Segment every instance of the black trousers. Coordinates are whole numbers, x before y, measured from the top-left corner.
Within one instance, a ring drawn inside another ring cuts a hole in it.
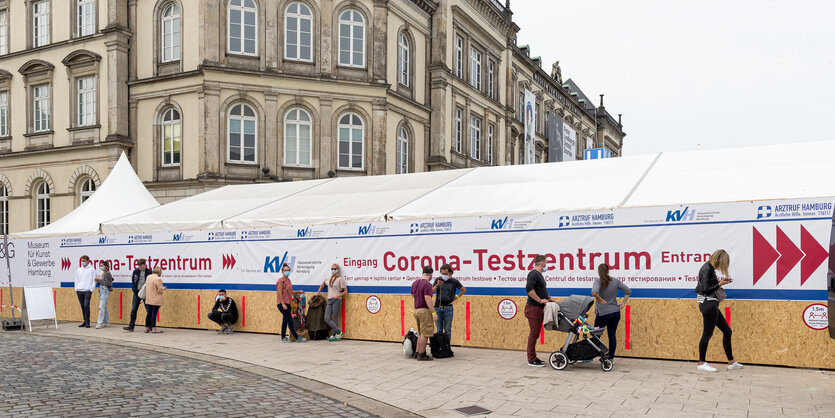
[[[282,339],[286,337],[286,332],[289,324],[290,331],[294,338],[298,339],[298,335],[295,329],[294,323],[292,317],[290,306],[291,305],[287,304],[287,308],[283,309],[281,304],[277,304],[278,309],[282,315],[281,335]]]
[[[216,312],[212,312],[208,314],[208,318],[219,325],[224,326],[224,325],[229,326],[235,323],[237,319],[230,313]]]
[[[76,291],[79,303],[81,307],[83,318],[83,324],[90,325],[90,302],[92,294],[92,291]]]
[[[703,316],[704,324],[703,333],[699,345],[699,361],[704,363],[709,342],[713,334],[715,328],[719,328],[723,335],[723,345],[728,361],[733,361],[732,346],[731,342],[732,330],[718,308],[719,301],[706,300],[700,304],[700,310]]]
[[[141,300],[138,296],[136,292],[133,292],[132,305],[130,315],[130,321],[128,327],[132,329],[134,328],[136,321],[137,313]]]
[[[148,305],[147,302],[145,306],[147,314],[146,317],[146,322],[145,324],[146,328],[156,328],[157,315],[161,306]]]

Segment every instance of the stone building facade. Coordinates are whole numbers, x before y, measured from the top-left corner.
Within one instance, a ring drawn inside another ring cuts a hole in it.
[[[536,91],[543,112],[563,112],[583,131],[608,132],[608,146],[618,155],[624,134],[619,124],[600,127],[601,116],[541,69],[541,64],[514,41],[519,28],[513,21],[508,2],[481,0],[0,0],[0,210],[11,232],[30,230],[70,212],[95,190],[124,150],[150,191],[163,203],[227,184],[297,180],[345,176],[391,174],[518,163],[519,138],[518,95],[523,87]],[[547,161],[547,137],[538,135],[538,161]]]

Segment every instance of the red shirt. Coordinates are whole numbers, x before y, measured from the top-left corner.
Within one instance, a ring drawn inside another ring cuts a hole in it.
[[[423,296],[432,296],[433,290],[431,283],[427,280],[422,277],[414,282],[411,287],[411,293],[414,299],[414,309],[428,308],[425,297]]]
[[[283,294],[279,294],[277,289],[277,300],[276,304],[279,305],[283,303],[289,305],[292,298],[293,291],[292,288],[292,284],[289,278],[283,276],[277,280],[277,286],[282,283],[284,284],[283,290]]]

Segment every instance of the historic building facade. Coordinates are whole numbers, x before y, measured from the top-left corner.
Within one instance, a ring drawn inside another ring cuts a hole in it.
[[[0,216],[11,232],[26,231],[54,220],[78,206],[102,181],[122,151],[128,154],[140,178],[162,203],[227,184],[402,173],[489,165],[518,164],[522,141],[518,99],[524,89],[536,91],[539,112],[555,112],[582,132],[608,140],[598,142],[619,154],[624,134],[619,124],[560,81],[541,70],[541,63],[514,42],[518,30],[508,4],[490,0],[57,0],[0,0]],[[548,144],[542,116],[537,138],[537,161],[547,161]]]

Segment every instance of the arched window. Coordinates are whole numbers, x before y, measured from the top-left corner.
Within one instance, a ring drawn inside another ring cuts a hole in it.
[[[365,23],[362,14],[358,11],[350,9],[345,11],[340,15],[339,24],[339,64],[344,66],[361,67],[365,67],[365,56],[364,52],[365,42]]]
[[[256,125],[257,121],[255,111],[247,104],[241,103],[233,106],[229,112],[227,121],[228,141],[228,162],[253,163],[256,161]]]
[[[35,198],[36,202],[36,227],[39,228],[50,224],[51,213],[50,196],[50,189],[48,184],[44,181],[37,185]]]
[[[397,160],[396,173],[399,174],[408,173],[409,141],[408,132],[405,127],[401,126],[398,130],[397,141]]]
[[[91,197],[96,190],[96,185],[92,178],[85,178],[82,183],[79,191],[80,203],[84,203],[88,199]]]
[[[410,49],[409,40],[405,33],[400,33],[398,37],[398,77],[399,83],[405,86],[409,86],[410,71],[409,67],[410,63]]]
[[[307,166],[311,165],[311,132],[312,126],[310,114],[306,110],[299,108],[295,108],[288,111],[285,118],[284,131],[284,135],[285,165],[292,165]]]
[[[312,14],[308,6],[299,2],[293,2],[287,8],[285,14],[286,27],[285,40],[285,58],[295,60],[308,61],[312,61]]]
[[[161,62],[168,62],[180,60],[180,49],[181,43],[180,24],[181,15],[179,6],[172,2],[163,9],[161,23]]]
[[[256,3],[252,0],[230,0],[228,4],[228,52],[233,53],[247,55],[256,55],[257,11]]]
[[[3,235],[8,234],[8,191],[5,185],[0,185],[0,231]]]
[[[360,116],[354,113],[347,113],[340,117],[338,127],[339,149],[339,162],[338,167],[348,169],[363,169],[364,165],[364,125]]]
[[[163,113],[160,133],[162,154],[161,158],[162,166],[179,166],[181,157],[181,117],[179,112],[174,108],[168,108]]]

